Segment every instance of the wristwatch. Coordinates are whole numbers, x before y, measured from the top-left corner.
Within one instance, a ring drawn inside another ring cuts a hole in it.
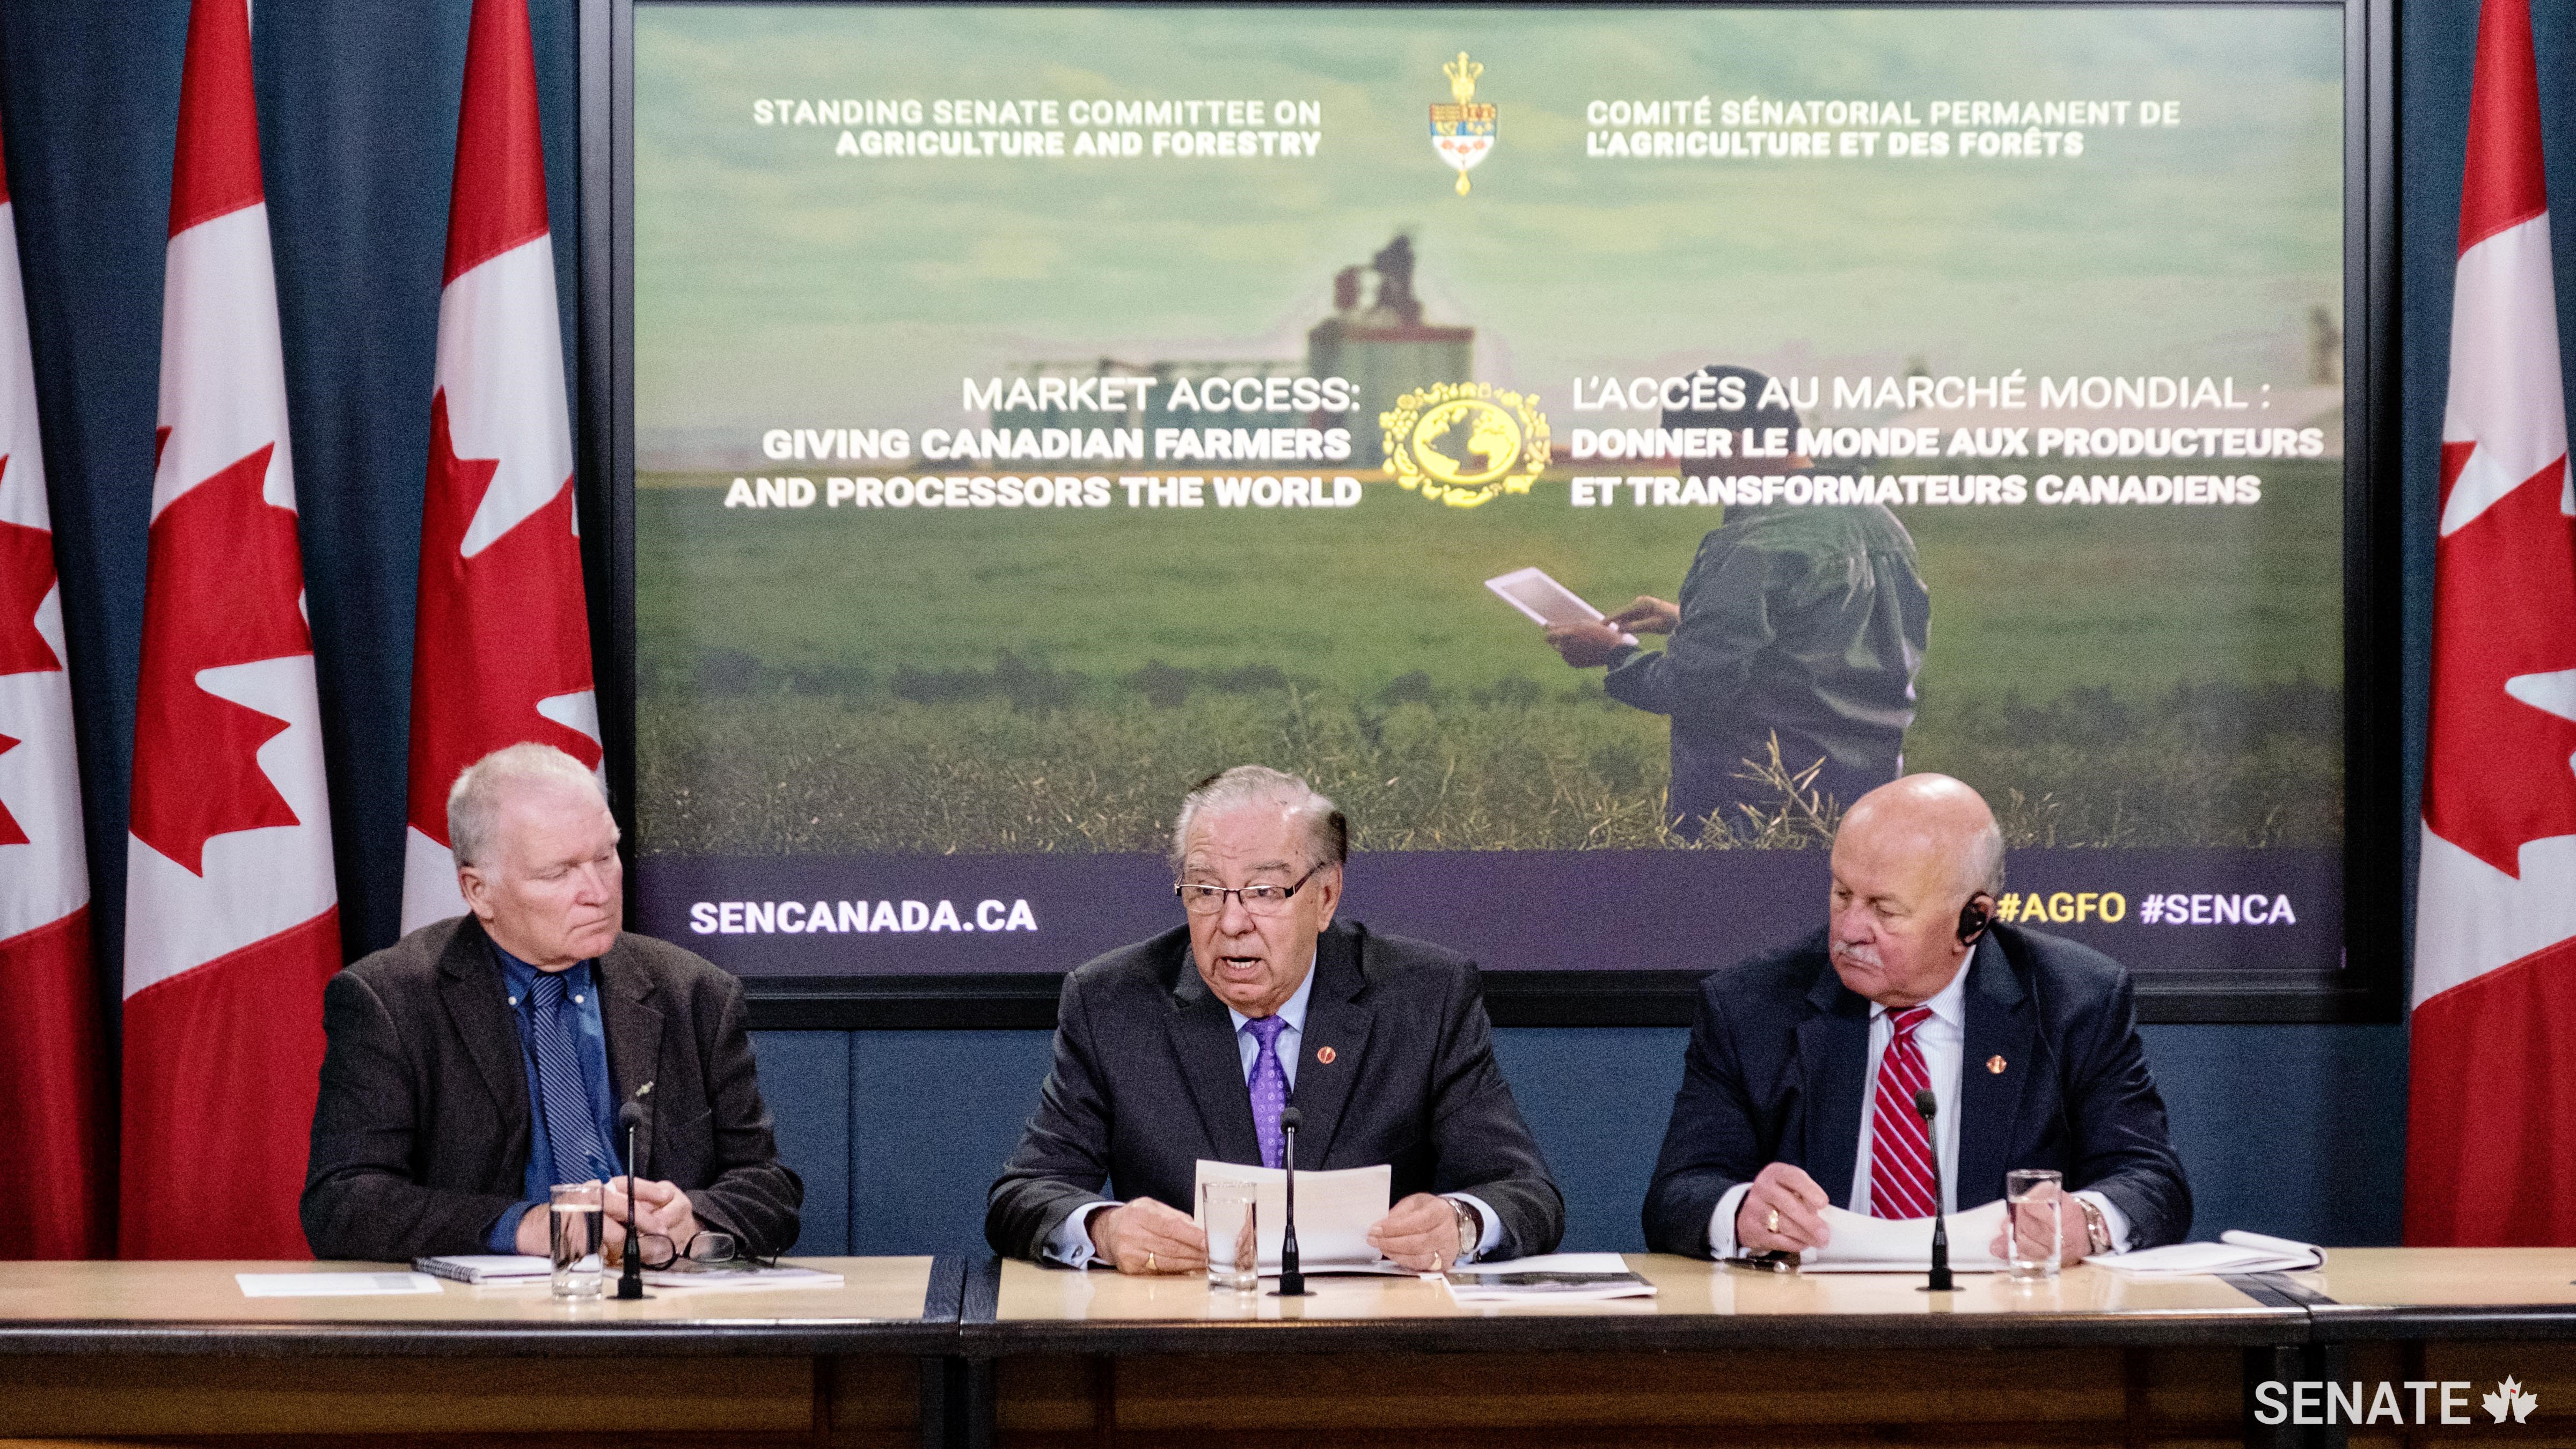
[[[1452,1262],[1463,1261],[1474,1253],[1482,1237],[1482,1219],[1472,1205],[1456,1199],[1450,1199],[1456,1218],[1458,1233],[1458,1248]]]
[[[2079,1197],[2076,1201],[2084,1216],[2088,1242],[2088,1256],[2106,1253],[2112,1249],[2113,1242],[2101,1209],[2091,1200]]]

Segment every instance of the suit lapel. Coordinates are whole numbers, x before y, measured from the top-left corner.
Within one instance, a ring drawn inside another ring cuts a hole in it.
[[[501,1114],[508,1135],[515,1139],[517,1159],[524,1163],[530,1130],[530,1110],[517,1026],[511,1014],[489,942],[477,919],[469,915],[454,933],[440,959],[439,1001]]]
[[[633,1099],[639,1089],[659,1078],[664,1014],[651,1003],[657,984],[622,940],[593,965],[600,978],[600,1000],[612,1085],[620,1104]],[[648,1097],[645,1140],[638,1153],[645,1161],[632,1165],[639,1175],[650,1176],[660,1115],[652,1098]],[[624,1143],[615,1146],[622,1156]]]
[[[2036,1067],[2034,1025],[2023,991],[1996,936],[1990,931],[1971,958],[1966,992],[1959,1102],[1959,1141],[1955,1200],[1963,1205],[1979,1205],[2002,1195],[2004,1174],[2014,1165],[2006,1156],[2022,1150],[2017,1111]],[[2004,1064],[2001,1072],[1990,1069],[1996,1060]]]
[[[1262,1159],[1231,1017],[1223,1002],[1210,992],[1197,972],[1186,937],[1178,945],[1180,956],[1167,1028],[1181,1073],[1197,1108],[1210,1146],[1217,1160],[1259,1166]]]
[[[1320,935],[1313,970],[1315,979],[1299,1044],[1301,1058],[1291,1099],[1304,1120],[1300,1135],[1305,1161],[1320,1170],[1325,1164],[1362,1061],[1374,1018],[1374,1009],[1363,1001],[1367,980],[1360,966],[1361,937],[1355,929],[1329,929]],[[1331,1062],[1318,1060],[1319,1051],[1332,1048]]]
[[[1849,1207],[1855,1174],[1870,1020],[1867,1001],[1844,988],[1827,961],[1820,966],[1818,982],[1807,998],[1811,1013],[1797,1028],[1797,1062],[1805,1103],[1805,1167],[1835,1207]]]

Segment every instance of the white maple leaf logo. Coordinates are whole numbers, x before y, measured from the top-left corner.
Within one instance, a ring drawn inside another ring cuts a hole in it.
[[[2509,1412],[2514,1423],[2525,1422],[2537,1403],[2536,1396],[2524,1390],[2514,1378],[2508,1377],[2500,1383],[2497,1390],[2482,1396],[2482,1403],[2497,1424],[2505,1422]]]

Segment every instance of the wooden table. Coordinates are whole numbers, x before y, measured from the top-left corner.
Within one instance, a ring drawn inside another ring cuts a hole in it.
[[[2310,1306],[2314,1337],[2304,1376],[2331,1384],[2423,1383],[2464,1385],[2454,1412],[2468,1424],[2321,1424],[2311,1437],[2320,1444],[2384,1445],[2481,1442],[2491,1444],[2576,1444],[2576,1249],[2336,1249],[2322,1270],[2282,1276]],[[2509,1375],[2538,1403],[2520,1422],[2495,1423],[2481,1401]],[[2343,1418],[2340,1408],[2320,1396],[2318,1417]],[[2413,1393],[2403,1392],[2402,1412],[2414,1417]],[[2433,1389],[2427,1407],[2437,1415],[2440,1389]]]
[[[1993,1275],[1962,1276],[1958,1292],[1928,1295],[1916,1275],[1771,1275],[1674,1257],[1632,1255],[1626,1260],[1660,1290],[1649,1302],[1464,1311],[1435,1283],[1411,1279],[1310,1279],[1316,1298],[1294,1302],[1210,1292],[1201,1280],[1141,1279],[1001,1262],[969,1278],[961,1340],[970,1359],[988,1363],[992,1432],[1000,1445],[1437,1445],[1527,1442],[1553,1446],[1924,1441],[2029,1444],[2243,1443],[2248,1372],[2309,1341],[2309,1312],[2298,1303],[2265,1302],[2220,1279],[2147,1280],[2079,1267],[2052,1284],[2021,1288]]]
[[[945,1355],[953,1351],[962,1263],[919,1258],[795,1259],[845,1276],[840,1289],[661,1292],[640,1302],[554,1300],[543,1287],[476,1288],[448,1282],[437,1295],[246,1298],[235,1272],[399,1271],[393,1264],[0,1262],[0,1441],[106,1442],[110,1436],[186,1436],[185,1442],[349,1442],[350,1435],[402,1435],[378,1444],[476,1440],[471,1436],[545,1436],[549,1442],[891,1445],[944,1441]]]

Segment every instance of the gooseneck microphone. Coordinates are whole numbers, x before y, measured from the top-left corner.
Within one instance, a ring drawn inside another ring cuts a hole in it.
[[[1917,1090],[1912,1103],[1926,1125],[1928,1155],[1931,1159],[1934,1206],[1934,1223],[1928,1281],[1922,1291],[1941,1292],[1952,1291],[1955,1286],[1949,1262],[1949,1250],[1940,1173],[1937,1132],[1934,1127],[1938,1101],[1931,1089],[1927,1087]]]
[[[1284,1138],[1283,1161],[1285,1173],[1285,1213],[1283,1229],[1280,1284],[1275,1296],[1286,1298],[1309,1296],[1300,1267],[1295,1210],[1295,1143],[1302,1121],[1301,1113],[1294,1106],[1282,1110],[1280,1124]]]
[[[640,1239],[636,1230],[635,1173],[638,1133],[645,1112],[640,1097],[651,1089],[649,1083],[637,1093],[638,1100],[629,1100],[620,1107],[617,1121],[626,1139],[627,1192],[626,1240],[616,1297],[621,1300],[637,1300],[645,1297],[642,1272]]]

